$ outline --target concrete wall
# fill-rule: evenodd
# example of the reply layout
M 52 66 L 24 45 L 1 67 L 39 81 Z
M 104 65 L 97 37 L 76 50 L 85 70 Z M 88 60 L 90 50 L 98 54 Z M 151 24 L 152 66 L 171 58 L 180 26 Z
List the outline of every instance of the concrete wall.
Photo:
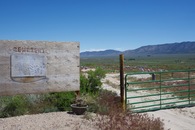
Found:
M 13 95 L 17 94 L 38 93 L 54 92 L 67 91 L 76 91 L 80 89 L 80 50 L 80 46 L 78 42 L 59 42 L 37 41 L 16 41 L 0 40 L 0 95 Z

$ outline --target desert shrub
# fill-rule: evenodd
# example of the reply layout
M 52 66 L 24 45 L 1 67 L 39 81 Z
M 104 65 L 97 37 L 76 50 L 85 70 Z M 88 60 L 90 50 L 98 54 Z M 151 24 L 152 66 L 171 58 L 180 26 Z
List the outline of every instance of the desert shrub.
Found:
M 95 104 L 99 105 L 96 107 L 98 108 L 96 112 L 97 113 L 103 115 L 108 115 L 110 110 L 114 107 L 116 107 L 122 111 L 122 105 L 118 99 L 120 99 L 117 95 L 116 93 L 106 90 L 101 90 L 98 95 L 96 99 L 97 103 Z
M 115 93 L 108 91 L 103 90 L 103 91 L 100 92 L 98 97 L 97 100 L 98 108 L 98 112 L 97 110 L 98 115 L 96 119 L 97 124 L 96 122 L 97 127 L 101 130 L 145 130 L 163 130 L 163 124 L 159 118 L 156 118 L 150 117 L 146 114 L 143 114 L 133 113 L 130 111 L 124 111 L 122 108 L 122 104 L 120 103 L 120 99 Z M 98 116 L 101 115 L 103 116 Z
M 101 89 L 98 93 L 93 95 L 88 93 L 81 96 L 85 96 L 86 101 L 89 106 L 88 111 L 89 112 L 97 113 L 98 114 L 102 115 L 106 115 L 108 114 L 110 109 L 112 109 L 113 106 L 111 105 L 114 105 L 118 107 L 118 109 L 122 109 L 121 104 L 119 100 L 120 100 L 120 96 L 119 98 L 116 93 L 112 92 L 107 90 Z
M 12 97 L 10 96 L 1 96 L 0 99 L 0 111 L 2 111 L 5 106 L 10 102 L 11 99 L 12 101 Z
M 80 91 L 81 93 L 85 93 L 89 91 L 89 83 L 88 79 L 85 75 L 81 74 L 80 77 Z
M 31 94 L 29 95 L 25 95 L 28 100 L 31 104 L 31 105 L 28 109 L 28 114 L 35 114 L 49 112 L 59 111 L 57 107 L 54 106 L 54 102 L 53 104 L 49 99 L 48 100 L 49 94 Z
M 0 115 L 0 117 L 5 117 L 16 116 L 26 114 L 28 111 L 28 107 L 29 109 L 30 104 L 26 98 L 25 96 L 17 95 L 18 96 L 13 96 L 11 99 L 10 97 L 8 102 L 7 100 L 7 105 L 3 108 L 2 109 Z
M 56 93 L 51 93 L 45 97 L 44 102 L 48 102 L 45 104 L 47 104 L 47 108 L 44 109 L 45 112 L 56 111 L 61 111 L 70 110 L 70 104 L 72 104 L 75 98 L 75 96 L 74 92 L 54 92 Z
M 163 125 L 164 125 L 159 118 L 156 118 L 150 117 L 146 114 L 141 114 L 122 112 L 119 111 L 115 108 L 111 110 L 108 115 L 104 116 L 99 116 L 99 117 L 96 124 L 100 130 L 164 130 Z
M 88 112 L 96 113 L 98 111 L 98 107 L 97 100 L 98 94 L 91 95 L 93 94 L 89 93 L 85 93 L 81 95 L 85 97 L 85 100 L 88 106 Z
M 80 79 L 80 85 L 81 93 L 93 93 L 93 94 L 99 91 L 101 87 L 102 84 L 101 79 L 105 77 L 105 72 L 104 70 L 100 68 L 96 68 L 95 72 L 94 70 L 93 72 L 92 70 L 87 73 L 87 75 L 85 75 L 81 74 Z
M 99 68 L 95 68 L 97 69 L 94 71 L 89 71 L 88 73 L 88 77 L 90 86 L 96 87 L 97 86 L 101 86 L 102 84 L 101 79 L 105 77 L 105 73 L 103 69 Z

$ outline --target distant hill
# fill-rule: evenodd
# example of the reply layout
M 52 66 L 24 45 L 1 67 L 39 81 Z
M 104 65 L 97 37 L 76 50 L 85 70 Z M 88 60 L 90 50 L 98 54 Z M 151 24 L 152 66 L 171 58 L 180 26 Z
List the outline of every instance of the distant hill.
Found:
M 81 57 L 102 57 L 109 56 L 113 56 L 121 54 L 121 52 L 120 51 L 112 50 L 107 50 L 103 51 L 90 51 L 82 52 L 80 53 Z
M 150 45 L 141 47 L 134 50 L 128 50 L 123 53 L 126 54 L 178 54 L 191 53 L 195 53 L 195 42 L 183 42 L 179 43 L 172 43 L 166 44 L 154 45 Z
M 100 51 L 84 52 L 80 53 L 81 57 L 103 57 L 112 56 L 116 56 L 120 54 L 123 54 L 127 56 L 130 55 L 137 55 L 144 54 L 142 55 L 149 54 L 186 54 L 195 53 L 195 42 L 182 42 L 180 43 L 171 43 L 155 45 L 151 45 L 143 46 L 139 48 L 132 50 L 128 50 L 121 52 L 122 51 L 110 50 Z

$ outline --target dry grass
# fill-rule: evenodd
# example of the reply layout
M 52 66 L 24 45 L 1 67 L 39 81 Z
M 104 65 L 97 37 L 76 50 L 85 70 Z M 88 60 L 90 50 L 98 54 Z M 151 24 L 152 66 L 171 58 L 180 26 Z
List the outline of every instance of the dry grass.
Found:
M 119 98 L 115 97 L 117 96 L 111 92 L 105 91 L 107 92 L 102 92 L 99 97 L 98 103 L 102 106 L 101 109 L 98 114 L 103 115 L 96 118 L 96 122 L 97 127 L 101 130 L 164 130 L 162 121 L 158 118 L 149 117 L 147 114 L 141 114 L 133 113 L 129 111 L 124 111 L 120 102 Z

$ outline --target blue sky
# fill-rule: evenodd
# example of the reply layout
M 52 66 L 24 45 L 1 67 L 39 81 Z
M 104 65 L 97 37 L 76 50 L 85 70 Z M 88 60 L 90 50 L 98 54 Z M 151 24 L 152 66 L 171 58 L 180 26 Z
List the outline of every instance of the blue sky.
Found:
M 141 46 L 186 41 L 195 41 L 195 0 L 0 0 L 0 40 L 31 40 L 64 41 L 79 41 L 81 46 L 81 51 L 92 50 L 112 49 L 121 50 L 135 49 Z

